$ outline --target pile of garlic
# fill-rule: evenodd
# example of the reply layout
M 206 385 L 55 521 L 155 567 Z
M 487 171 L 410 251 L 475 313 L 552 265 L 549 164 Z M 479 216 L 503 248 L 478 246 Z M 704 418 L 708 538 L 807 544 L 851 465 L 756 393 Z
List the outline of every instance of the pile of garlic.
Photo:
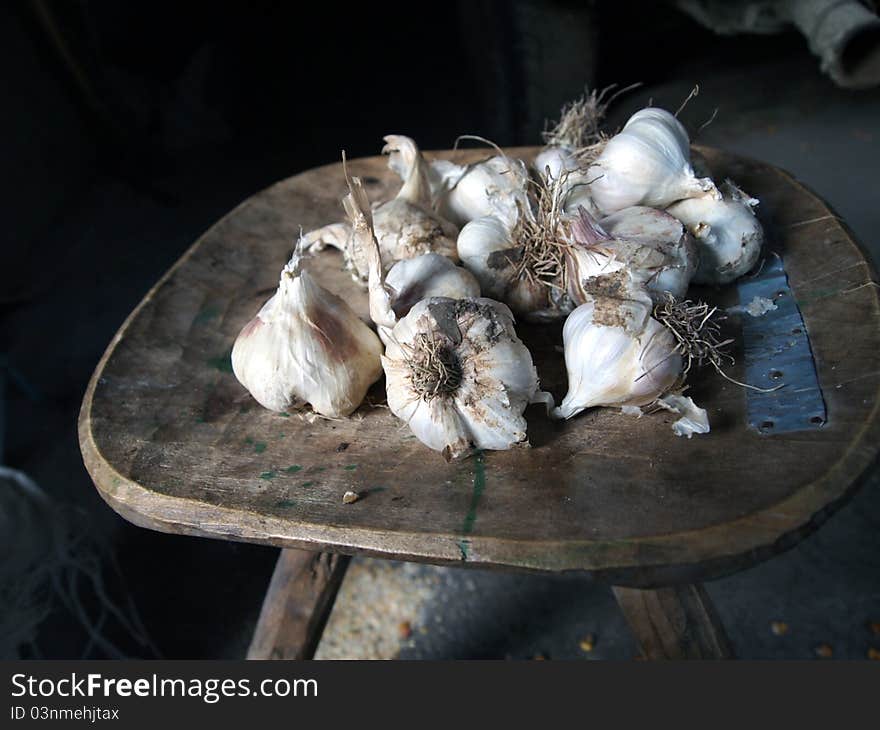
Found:
M 389 166 L 403 181 L 394 199 L 371 206 L 359 178 L 346 176 L 349 192 L 342 201 L 347 218 L 306 234 L 282 275 L 277 292 L 238 336 L 232 354 L 235 377 L 267 408 L 280 411 L 301 400 L 326 417 L 347 417 L 359 406 L 368 388 L 384 374 L 388 406 L 422 443 L 453 460 L 479 449 L 507 449 L 527 442 L 525 411 L 529 403 L 543 403 L 551 417 L 568 420 L 587 409 L 602 406 L 641 416 L 644 408 L 663 408 L 681 416 L 672 427 L 679 436 L 709 432 L 706 411 L 681 394 L 691 359 L 687 333 L 695 328 L 670 326 L 670 312 L 693 310 L 683 305 L 690 283 L 726 284 L 751 269 L 760 254 L 764 234 L 752 208 L 758 203 L 728 180 L 719 185 L 693 172 L 688 134 L 674 115 L 657 107 L 637 111 L 618 134 L 609 137 L 598 131 L 603 98 L 594 94 L 564 108 L 562 120 L 532 165 L 501 152 L 466 166 L 439 159 L 428 163 L 412 139 L 395 134 L 385 137 Z M 562 345 L 569 389 L 556 408 L 551 395 L 541 390 L 531 354 L 516 332 L 514 315 L 538 323 L 563 320 Z M 302 267 L 306 249 L 313 255 L 329 244 L 340 249 L 355 281 L 367 287 L 374 332 L 339 298 L 322 288 Z

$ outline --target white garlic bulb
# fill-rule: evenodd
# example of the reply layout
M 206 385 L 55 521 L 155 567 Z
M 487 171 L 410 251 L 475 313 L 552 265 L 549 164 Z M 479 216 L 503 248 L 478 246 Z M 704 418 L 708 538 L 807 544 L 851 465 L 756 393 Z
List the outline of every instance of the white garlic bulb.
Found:
M 598 280 L 624 269 L 629 273 L 634 283 L 643 286 L 656 303 L 664 301 L 666 292 L 681 299 L 686 293 L 697 266 L 696 248 L 692 238 L 679 221 L 665 212 L 644 206 L 636 206 L 621 210 L 596 222 L 583 208 L 571 225 L 573 247 L 571 253 L 574 263 L 569 283 L 572 296 L 578 302 L 584 301 L 583 291 L 590 292 Z
M 382 362 L 385 372 L 388 403 L 391 412 L 410 426 L 411 431 L 423 444 L 442 453 L 447 460 L 465 456 L 473 449 L 503 450 L 526 441 L 527 424 L 523 413 L 529 403 L 538 399 L 538 378 L 529 352 L 515 333 L 513 316 L 505 305 L 487 298 L 452 299 L 433 298 L 420 301 L 395 325 Z
M 527 166 L 522 160 L 500 155 L 465 166 L 459 166 L 447 161 L 437 161 L 432 164 L 436 188 L 435 195 L 435 207 L 439 213 L 459 226 L 481 217 L 496 216 L 511 227 L 516 221 L 519 208 L 528 205 L 528 195 L 530 180 Z
M 257 314 L 241 331 L 234 344 L 231 356 L 233 371 L 239 381 L 262 406 L 274 411 L 284 411 L 297 401 L 307 401 L 316 413 L 329 417 L 349 416 L 361 403 L 368 389 L 381 375 L 381 343 L 376 335 L 344 301 L 321 286 L 302 267 L 301 255 L 298 250 L 282 271 L 278 289 Z
M 702 284 L 726 284 L 748 272 L 758 260 L 764 239 L 763 229 L 753 210 L 759 201 L 747 195 L 728 179 L 721 185 L 722 199 L 718 200 L 710 196 L 694 198 L 681 201 L 669 207 L 666 211 L 682 221 L 696 238 L 699 256 L 699 266 L 693 281 Z
M 395 198 L 377 206 L 373 212 L 373 226 L 379 245 L 383 266 L 386 270 L 395 262 L 427 253 L 435 253 L 450 257 L 457 262 L 456 242 L 458 227 L 432 210 L 432 198 L 428 166 L 413 139 L 400 135 L 389 135 L 384 138 L 386 144 L 382 151 L 389 156 L 389 167 L 402 176 L 404 183 Z M 335 223 L 309 232 L 305 237 L 306 245 L 318 250 L 328 245 L 341 249 L 356 281 L 363 283 L 368 279 L 368 263 L 354 242 L 350 225 Z
M 491 298 L 503 300 L 515 274 L 515 264 L 519 257 L 511 228 L 500 218 L 495 216 L 484 216 L 467 223 L 461 230 L 457 243 L 459 256 L 464 266 L 475 275 L 479 282 L 483 294 Z
M 706 195 L 721 197 L 710 178 L 697 179 L 690 164 L 690 150 L 687 132 L 673 115 L 663 109 L 645 108 L 633 115 L 620 133 L 611 138 L 588 171 L 591 180 L 590 194 L 598 209 L 606 213 L 612 213 L 627 207 L 642 205 L 653 207 L 665 207 L 679 200 Z
M 548 179 L 545 184 L 536 184 L 533 199 L 518 207 L 518 214 L 512 225 L 498 216 L 487 216 L 476 219 L 463 227 L 458 239 L 458 252 L 464 266 L 474 273 L 480 284 L 483 295 L 503 301 L 519 316 L 532 320 L 558 319 L 572 310 L 577 304 L 571 300 L 566 284 L 567 278 L 572 275 L 568 223 L 562 201 L 566 192 L 563 180 Z
M 434 297 L 444 297 L 458 299 L 481 296 L 480 286 L 473 274 L 460 266 L 455 265 L 448 257 L 432 254 L 424 254 L 414 258 L 402 260 L 394 264 L 386 275 L 385 284 L 391 295 L 391 305 L 396 317 L 401 318 L 407 314 L 414 304 L 423 299 Z
M 538 173 L 546 178 L 559 179 L 563 174 L 575 172 L 580 169 L 581 165 L 574 151 L 568 147 L 554 146 L 548 146 L 537 155 L 534 162 L 534 166 Z
M 651 403 L 674 386 L 681 373 L 683 363 L 672 332 L 651 316 L 652 304 L 648 295 L 620 277 L 617 289 L 609 287 L 615 296 L 596 295 L 573 311 L 566 320 L 563 330 L 565 362 L 568 375 L 568 391 L 560 406 L 553 411 L 554 417 L 568 419 L 588 408 L 598 406 L 643 406 Z

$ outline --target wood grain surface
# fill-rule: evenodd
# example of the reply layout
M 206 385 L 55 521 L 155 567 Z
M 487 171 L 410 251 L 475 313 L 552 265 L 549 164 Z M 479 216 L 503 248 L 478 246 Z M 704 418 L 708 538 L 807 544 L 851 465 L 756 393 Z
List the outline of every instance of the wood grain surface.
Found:
M 647 586 L 707 579 L 751 564 L 797 542 L 836 507 L 875 462 L 880 442 L 878 411 L 880 310 L 874 272 L 846 227 L 822 201 L 785 172 L 762 163 L 700 148 L 717 180 L 729 176 L 761 201 L 760 214 L 770 236 L 769 249 L 780 253 L 807 327 L 828 412 L 828 423 L 818 430 L 763 436 L 745 428 L 746 391 L 707 371 L 692 374 L 690 395 L 709 411 L 712 433 L 689 440 L 674 436 L 669 413 L 635 419 L 611 410 L 595 409 L 564 423 L 550 422 L 536 406 L 528 411 L 531 447 L 488 453 L 452 465 L 421 445 L 385 407 L 382 381 L 350 420 L 311 419 L 304 413 L 275 414 L 260 407 L 234 378 L 228 356 L 237 333 L 272 293 L 299 232 L 341 219 L 340 199 L 346 188 L 339 163 L 293 176 L 248 199 L 205 233 L 144 299 L 116 334 L 95 372 L 81 407 L 79 434 L 85 464 L 104 499 L 128 520 L 156 530 L 291 547 L 411 560 L 544 571 L 586 570 L 617 584 Z M 531 350 L 544 386 L 559 399 L 566 390 L 560 327 L 519 326 L 518 331 Z M 347 277 L 339 253 L 326 250 L 307 261 L 317 278 L 366 316 L 366 295 Z M 350 161 L 351 172 L 363 177 L 372 200 L 392 197 L 400 183 L 380 157 Z M 692 293 L 720 304 L 737 303 L 734 286 Z M 341 502 L 347 489 L 362 495 L 353 505 Z M 741 336 L 736 318 L 726 322 L 731 337 Z M 473 151 L 436 155 L 474 159 Z M 515 149 L 511 153 L 531 157 L 535 149 Z M 728 371 L 742 380 L 740 362 Z

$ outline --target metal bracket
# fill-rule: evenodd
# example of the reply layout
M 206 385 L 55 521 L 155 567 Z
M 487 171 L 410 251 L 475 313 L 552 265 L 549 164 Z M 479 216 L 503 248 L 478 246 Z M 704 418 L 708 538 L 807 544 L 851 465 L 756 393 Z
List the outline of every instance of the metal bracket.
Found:
M 788 283 L 781 258 L 773 256 L 769 258 L 757 277 L 741 280 L 737 288 L 743 310 L 757 297 L 770 299 L 777 307 L 757 317 L 742 313 L 746 382 L 762 388 L 782 387 L 771 392 L 747 391 L 747 415 L 748 427 L 762 434 L 770 434 L 819 429 L 827 422 L 826 410 L 804 321 Z

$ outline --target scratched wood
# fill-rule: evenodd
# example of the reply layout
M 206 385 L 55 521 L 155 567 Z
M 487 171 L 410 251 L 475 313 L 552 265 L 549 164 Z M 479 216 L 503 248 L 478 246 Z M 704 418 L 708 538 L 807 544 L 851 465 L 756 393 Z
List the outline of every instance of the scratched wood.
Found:
M 706 371 L 691 377 L 693 398 L 708 409 L 713 432 L 687 441 L 672 434 L 669 415 L 657 414 L 637 420 L 610 410 L 593 410 L 565 423 L 550 422 L 536 406 L 528 411 L 531 447 L 491 453 L 450 465 L 418 443 L 384 407 L 381 381 L 350 421 L 308 420 L 298 413 L 275 415 L 254 402 L 232 376 L 228 354 L 239 330 L 271 293 L 299 232 L 339 219 L 345 186 L 340 164 L 327 165 L 284 180 L 247 200 L 212 227 L 145 297 L 111 342 L 90 383 L 80 414 L 79 435 L 85 464 L 104 500 L 131 522 L 157 530 L 289 547 L 421 561 L 546 571 L 585 570 L 618 584 L 646 586 L 706 579 L 749 565 L 795 543 L 834 509 L 874 464 L 880 442 L 878 412 L 880 309 L 872 268 L 849 232 L 822 201 L 785 172 L 765 164 L 701 148 L 716 178 L 730 176 L 760 201 L 772 249 L 781 253 L 807 326 L 828 411 L 828 424 L 819 430 L 763 436 L 745 429 L 746 391 Z M 565 393 L 560 327 L 519 326 L 545 386 L 558 398 Z M 343 272 L 339 253 L 316 254 L 307 264 L 319 279 L 366 316 L 366 297 Z M 352 173 L 362 176 L 373 199 L 389 199 L 400 184 L 379 157 L 351 161 Z M 693 293 L 727 305 L 736 302 L 735 287 Z M 346 490 L 360 491 L 362 499 L 346 506 L 341 499 Z M 734 338 L 740 334 L 735 320 L 727 323 Z M 738 363 L 730 375 L 744 377 Z

